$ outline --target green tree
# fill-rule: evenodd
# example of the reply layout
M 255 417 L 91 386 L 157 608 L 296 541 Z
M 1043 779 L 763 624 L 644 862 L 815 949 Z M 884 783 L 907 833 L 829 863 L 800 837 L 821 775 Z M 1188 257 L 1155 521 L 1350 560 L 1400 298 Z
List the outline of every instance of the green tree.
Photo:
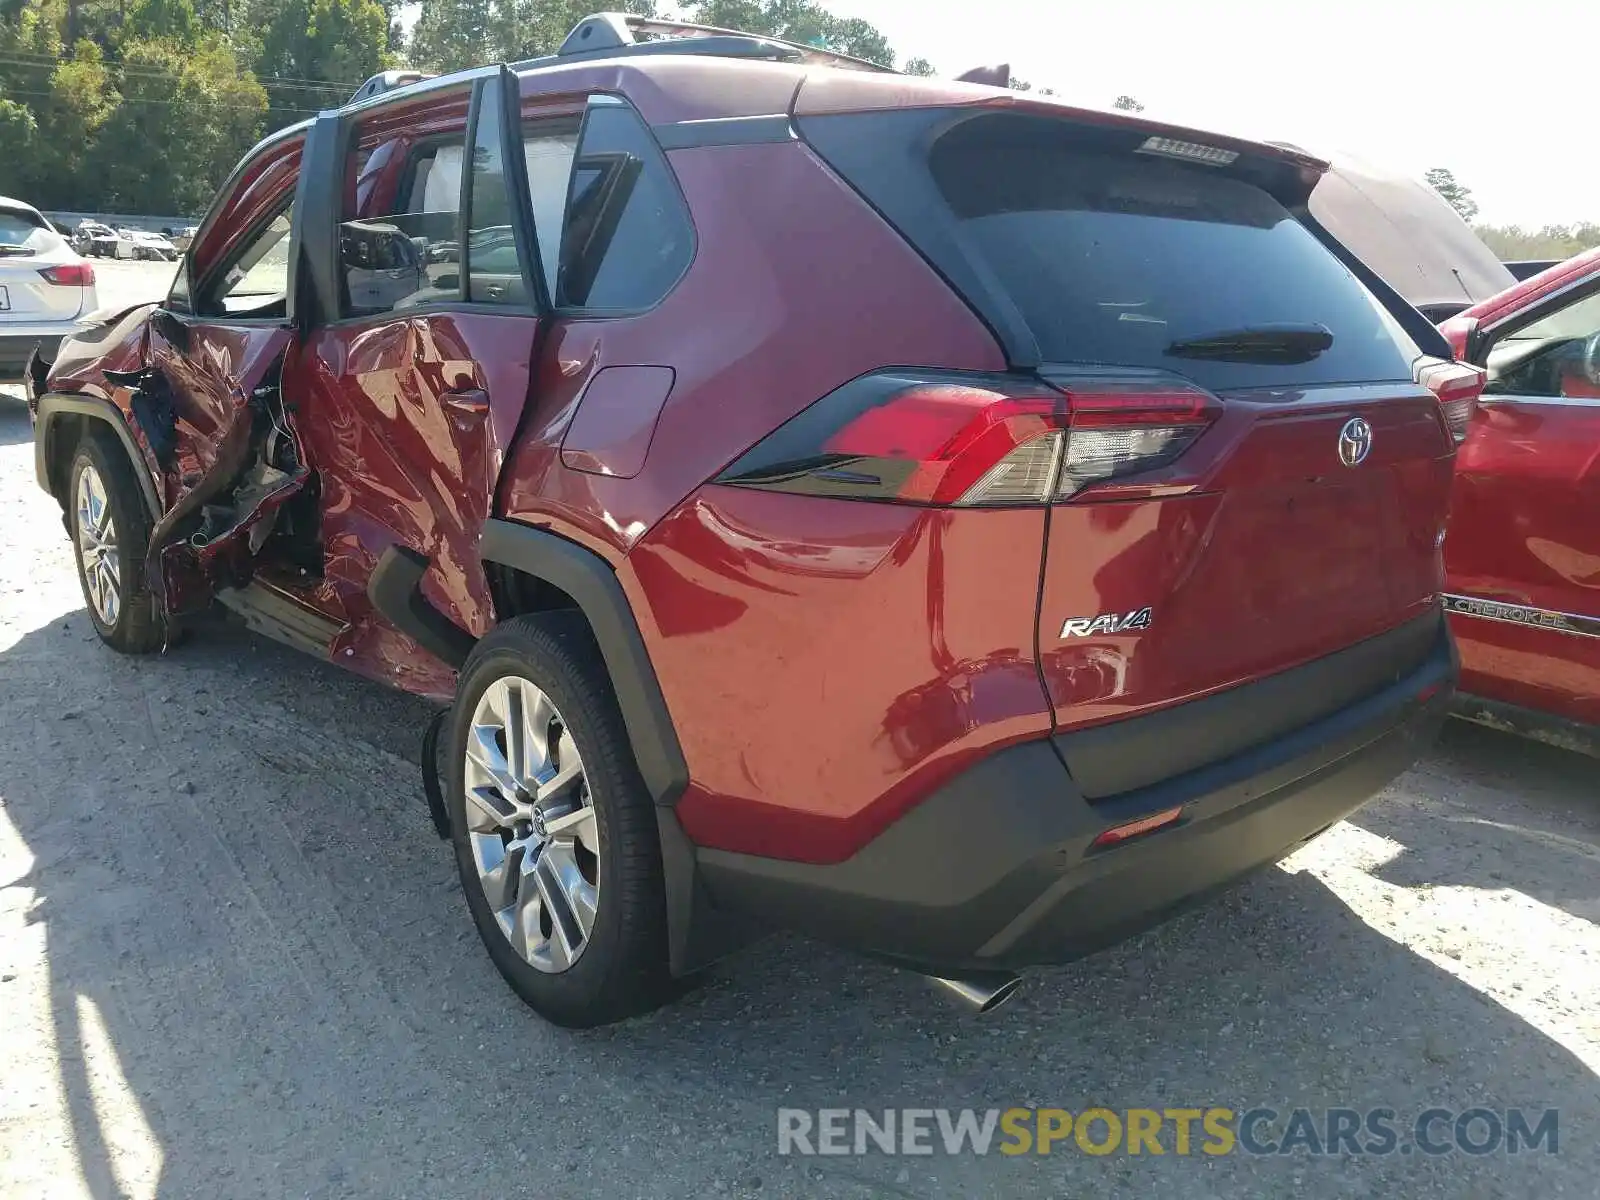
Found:
M 493 0 L 426 0 L 411 32 L 408 53 L 412 65 L 425 70 L 448 71 L 491 61 L 491 11 Z
M 1550 259 L 1561 260 L 1600 245 L 1600 222 L 1585 222 L 1569 226 L 1547 225 L 1536 231 L 1529 231 L 1515 225 L 1505 226 L 1478 225 L 1474 227 L 1477 234 L 1499 258 L 1505 261 Z
M 89 175 L 102 183 L 101 207 L 127 212 L 195 214 L 203 210 L 244 151 L 260 136 L 269 101 L 264 89 L 250 73 L 242 70 L 232 48 L 220 36 L 211 33 L 189 48 L 172 41 L 137 41 L 126 44 L 120 72 L 122 100 L 102 126 L 89 164 Z
M 69 209 L 87 174 L 89 160 L 100 131 L 120 98 L 115 91 L 98 45 L 84 38 L 75 47 L 71 59 L 56 66 L 50 78 L 49 93 L 34 109 L 40 137 L 34 153 L 35 171 L 34 186 L 41 203 Z
M 925 77 L 931 77 L 938 74 L 929 60 L 917 56 L 907 61 L 902 69 L 906 75 Z
M 588 0 L 427 0 L 412 31 L 407 57 L 414 66 L 430 70 L 452 70 L 499 61 L 517 61 L 555 52 L 578 22 L 597 10 Z M 626 0 L 609 6 L 608 11 L 624 11 L 646 16 L 655 15 L 654 0 Z
M 250 10 L 250 38 L 253 45 L 255 71 L 264 84 L 269 100 L 269 128 L 290 124 L 317 110 L 342 105 L 361 82 L 384 68 L 390 33 L 390 15 L 379 0 L 267 0 Z
M 1432 168 L 1425 173 L 1425 181 L 1453 207 L 1464 220 L 1471 221 L 1479 211 L 1469 189 L 1457 181 L 1449 170 L 1442 168 Z
M 1138 113 L 1144 111 L 1145 106 L 1131 95 L 1124 94 L 1118 96 L 1112 105 L 1113 109 Z
M 121 34 L 126 38 L 136 40 L 166 40 L 186 47 L 193 44 L 202 27 L 193 0 L 137 0 L 128 10 Z
M 857 18 L 839 18 L 811 0 L 698 0 L 689 7 L 690 19 L 699 23 L 765 35 L 850 55 L 888 66 L 894 66 L 895 54 L 884 35 L 868 22 Z
M 1016 91 L 1023 92 L 1033 92 L 1035 87 L 1029 82 L 1013 76 L 1008 79 L 1007 86 Z M 1041 96 L 1050 97 L 1056 94 L 1054 90 L 1049 88 L 1039 88 L 1037 94 Z

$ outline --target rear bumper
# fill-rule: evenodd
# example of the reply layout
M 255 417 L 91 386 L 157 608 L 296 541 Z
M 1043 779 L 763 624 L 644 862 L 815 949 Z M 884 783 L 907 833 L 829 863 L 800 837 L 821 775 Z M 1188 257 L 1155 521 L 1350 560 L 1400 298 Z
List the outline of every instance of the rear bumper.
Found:
M 0 332 L 0 383 L 15 383 L 23 380 L 26 366 L 35 349 L 48 361 L 53 359 L 65 337 L 76 331 L 76 326 L 51 326 L 49 331 Z
M 1149 927 L 1258 868 L 1274 863 L 1357 808 L 1407 767 L 1432 741 L 1450 708 L 1457 668 L 1455 650 L 1440 615 L 1429 654 L 1402 678 L 1320 719 L 1215 762 L 1147 787 L 1092 803 L 1081 792 L 1049 739 L 1017 744 L 984 760 L 943 787 L 847 861 L 827 865 L 805 864 L 704 849 L 697 852 L 702 878 L 715 905 L 925 970 L 1013 968 L 1075 959 Z M 1105 829 L 1183 804 L 1181 823 L 1118 846 L 1098 848 L 1091 843 Z

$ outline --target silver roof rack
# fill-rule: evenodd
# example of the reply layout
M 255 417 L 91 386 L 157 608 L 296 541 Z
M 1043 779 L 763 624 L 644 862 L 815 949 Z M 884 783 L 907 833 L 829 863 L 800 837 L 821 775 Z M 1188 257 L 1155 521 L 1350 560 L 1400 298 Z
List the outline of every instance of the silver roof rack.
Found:
M 757 59 L 836 67 L 890 74 L 893 69 L 861 58 L 767 36 L 685 22 L 658 19 L 617 12 L 601 12 L 585 18 L 575 26 L 556 53 L 518 65 L 547 65 L 577 59 L 665 54 L 697 54 L 710 56 Z
M 602 12 L 585 17 L 573 28 L 556 53 L 518 62 L 514 66 L 524 69 L 589 59 L 686 54 L 815 65 L 892 74 L 894 69 L 854 56 L 776 38 L 691 23 L 643 17 L 621 12 Z M 389 70 L 370 77 L 351 97 L 351 104 L 440 76 L 416 70 Z
M 348 102 L 354 104 L 389 91 L 434 78 L 434 74 L 413 70 L 388 70 L 372 76 L 359 87 Z

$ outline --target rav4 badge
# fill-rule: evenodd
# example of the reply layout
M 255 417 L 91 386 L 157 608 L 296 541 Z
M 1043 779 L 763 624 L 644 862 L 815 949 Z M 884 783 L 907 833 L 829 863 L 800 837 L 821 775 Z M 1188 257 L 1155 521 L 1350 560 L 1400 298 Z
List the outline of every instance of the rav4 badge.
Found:
M 1152 625 L 1153 611 L 1150 606 L 1122 614 L 1114 613 L 1100 614 L 1092 617 L 1070 618 L 1065 621 L 1061 630 L 1060 638 L 1091 636 L 1104 633 L 1120 633 L 1147 629 Z

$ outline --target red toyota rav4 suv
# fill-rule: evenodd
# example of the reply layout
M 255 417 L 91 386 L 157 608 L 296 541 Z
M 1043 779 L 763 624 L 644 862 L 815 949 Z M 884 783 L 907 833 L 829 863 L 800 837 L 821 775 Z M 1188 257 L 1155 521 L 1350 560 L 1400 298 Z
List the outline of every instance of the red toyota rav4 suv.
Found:
M 1015 969 L 1088 953 L 1285 854 L 1347 814 L 1411 762 L 1445 715 L 1457 668 L 1440 606 L 1440 547 L 1455 448 L 1478 376 L 1449 363 L 1444 338 L 1306 215 L 1322 163 L 1303 154 L 959 83 L 919 80 L 748 35 L 677 30 L 606 15 L 583 22 L 555 57 L 412 83 L 275 134 L 247 155 L 204 220 L 170 296 L 75 339 L 30 372 L 40 483 L 63 503 L 94 625 L 115 649 L 158 650 L 183 616 L 218 598 L 264 631 L 386 683 L 453 702 L 438 747 L 445 808 L 470 911 L 500 972 L 545 1017 L 580 1026 L 640 1012 L 757 927 L 787 926 L 955 981 L 984 1003 L 1010 990 Z

